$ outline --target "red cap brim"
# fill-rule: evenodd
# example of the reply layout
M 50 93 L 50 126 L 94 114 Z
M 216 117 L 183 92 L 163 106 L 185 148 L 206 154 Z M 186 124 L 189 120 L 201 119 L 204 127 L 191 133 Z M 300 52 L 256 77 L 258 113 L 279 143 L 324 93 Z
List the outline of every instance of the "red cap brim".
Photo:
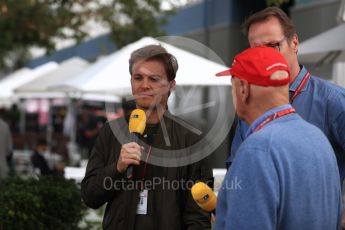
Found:
M 217 77 L 227 76 L 231 76 L 230 69 L 217 73 L 216 74 Z

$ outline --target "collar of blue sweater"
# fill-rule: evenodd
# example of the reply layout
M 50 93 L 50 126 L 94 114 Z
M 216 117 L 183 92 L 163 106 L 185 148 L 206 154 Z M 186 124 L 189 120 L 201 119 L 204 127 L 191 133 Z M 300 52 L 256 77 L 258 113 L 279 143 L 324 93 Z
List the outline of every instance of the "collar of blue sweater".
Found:
M 304 66 L 300 66 L 300 68 L 301 68 L 299 73 L 292 83 L 290 84 L 289 91 L 291 92 L 295 92 L 297 89 L 299 85 L 305 76 L 308 72 L 308 71 Z M 307 87 L 308 84 L 309 83 L 305 84 L 303 88 L 302 87 L 301 92 L 305 91 Z
M 245 137 L 246 139 L 250 134 L 254 133 L 253 132 L 256 128 L 258 126 L 266 119 L 270 116 L 278 112 L 288 109 L 292 108 L 293 107 L 289 104 L 286 104 L 286 105 L 281 106 L 273 108 L 274 109 L 269 110 L 259 117 L 250 125 Z

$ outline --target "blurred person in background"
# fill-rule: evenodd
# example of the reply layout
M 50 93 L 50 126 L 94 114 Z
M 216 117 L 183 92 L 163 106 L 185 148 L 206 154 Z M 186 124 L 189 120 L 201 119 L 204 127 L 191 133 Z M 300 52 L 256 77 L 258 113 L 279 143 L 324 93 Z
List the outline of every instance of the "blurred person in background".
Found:
M 82 158 L 85 159 L 89 157 L 91 150 L 94 145 L 99 132 L 103 125 L 106 119 L 106 118 L 102 119 L 98 117 L 94 114 L 94 111 L 90 111 L 89 109 L 84 109 L 80 115 L 80 117 L 78 123 L 78 135 L 77 137 L 79 145 L 80 143 L 82 154 Z
M 44 175 L 52 175 L 63 176 L 64 174 L 64 167 L 63 165 L 59 163 L 54 165 L 53 168 L 50 168 L 47 159 L 45 158 L 45 154 L 47 154 L 48 149 L 48 145 L 46 140 L 44 139 L 39 139 L 36 145 L 33 153 L 31 157 L 31 161 L 35 171 L 39 173 L 37 174 Z
M 0 119 L 0 178 L 4 178 L 4 177 L 8 176 L 10 169 L 13 151 L 13 145 L 12 138 L 9 126 L 8 125 L 1 117 Z

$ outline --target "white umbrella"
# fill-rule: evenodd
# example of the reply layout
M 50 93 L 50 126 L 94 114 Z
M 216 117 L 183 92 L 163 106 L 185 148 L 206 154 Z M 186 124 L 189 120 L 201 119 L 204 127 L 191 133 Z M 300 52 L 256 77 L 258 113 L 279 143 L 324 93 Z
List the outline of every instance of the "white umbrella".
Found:
M 306 40 L 300 44 L 299 49 L 299 61 L 307 63 L 322 63 L 327 61 L 332 62 L 335 60 L 340 61 L 345 61 L 345 56 L 343 51 L 345 50 L 345 23 L 343 23 L 331 29 L 321 33 L 316 36 Z
M 63 89 L 67 91 L 98 92 L 115 94 L 121 96 L 128 94 L 130 94 L 130 78 L 128 61 L 131 53 L 135 50 L 149 44 L 160 44 L 177 58 L 179 65 L 179 69 L 176 77 L 177 85 L 230 85 L 230 81 L 229 78 L 216 78 L 215 73 L 228 68 L 224 66 L 194 54 L 166 43 L 160 41 L 149 37 L 145 37 L 136 42 L 128 45 L 116 52 L 96 62 L 75 78 L 63 84 L 58 84 L 53 87 L 56 88 Z

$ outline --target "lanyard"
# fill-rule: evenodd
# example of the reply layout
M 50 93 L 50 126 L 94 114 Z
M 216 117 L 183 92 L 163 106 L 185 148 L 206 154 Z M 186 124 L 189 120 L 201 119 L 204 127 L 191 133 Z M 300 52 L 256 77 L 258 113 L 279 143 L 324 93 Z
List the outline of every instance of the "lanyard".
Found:
M 310 78 L 311 76 L 310 72 L 307 72 L 305 76 L 304 76 L 302 80 L 298 86 L 296 90 L 290 99 L 290 102 L 291 104 L 294 100 L 299 94 Z
M 269 116 L 255 128 L 253 132 L 257 132 L 258 131 L 268 123 L 278 118 L 289 114 L 294 113 L 296 112 L 294 108 L 287 108 L 289 109 L 285 109 L 275 113 Z
M 146 175 L 147 169 L 147 163 L 152 150 L 152 146 L 150 144 L 149 148 L 146 158 L 145 162 L 144 167 L 141 174 L 142 179 L 141 184 L 141 190 L 143 190 L 143 183 Z

